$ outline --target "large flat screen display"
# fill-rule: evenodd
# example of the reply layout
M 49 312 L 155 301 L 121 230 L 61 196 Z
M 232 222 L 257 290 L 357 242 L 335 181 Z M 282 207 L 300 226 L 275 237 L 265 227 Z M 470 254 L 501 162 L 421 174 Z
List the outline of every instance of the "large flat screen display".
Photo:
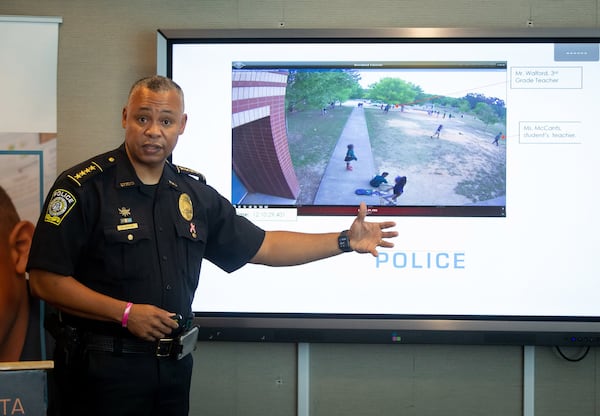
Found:
M 367 204 L 371 220 L 395 220 L 399 234 L 394 248 L 381 250 L 379 256 L 345 254 L 307 265 L 283 268 L 248 265 L 229 275 L 205 261 L 193 307 L 205 338 L 227 340 L 476 343 L 567 345 L 600 345 L 600 261 L 600 223 L 598 216 L 600 161 L 598 126 L 600 80 L 599 31 L 515 30 L 506 33 L 447 29 L 311 30 L 160 30 L 158 34 L 158 72 L 173 78 L 184 89 L 188 124 L 172 157 L 174 163 L 203 172 L 208 183 L 229 199 L 240 213 L 267 230 L 283 229 L 310 232 L 339 231 L 348 228 L 362 200 Z

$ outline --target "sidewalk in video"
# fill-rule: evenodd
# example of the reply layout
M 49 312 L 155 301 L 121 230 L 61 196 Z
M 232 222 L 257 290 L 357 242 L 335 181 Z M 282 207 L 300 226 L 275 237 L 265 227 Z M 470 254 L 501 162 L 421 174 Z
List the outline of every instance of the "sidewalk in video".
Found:
M 347 121 L 325 171 L 314 201 L 314 205 L 357 205 L 362 201 L 372 203 L 371 199 L 376 196 L 355 195 L 356 188 L 372 189 L 369 184 L 370 179 L 376 174 L 364 111 L 363 107 L 355 107 Z M 353 170 L 347 170 L 344 158 L 346 154 L 348 144 L 353 144 L 357 161 L 351 161 Z

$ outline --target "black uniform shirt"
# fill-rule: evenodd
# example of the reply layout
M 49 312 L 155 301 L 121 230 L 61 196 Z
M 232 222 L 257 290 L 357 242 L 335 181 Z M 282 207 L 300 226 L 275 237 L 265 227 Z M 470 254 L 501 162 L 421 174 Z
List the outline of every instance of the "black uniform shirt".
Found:
M 72 276 L 91 289 L 121 300 L 155 305 L 183 316 L 190 316 L 192 299 L 198 282 L 202 259 L 206 258 L 227 272 L 233 271 L 247 263 L 257 252 L 264 238 L 264 231 L 236 213 L 231 203 L 204 182 L 190 175 L 190 171 L 167 163 L 159 184 L 150 186 L 142 184 L 137 177 L 122 145 L 118 149 L 95 157 L 60 175 L 47 198 L 35 231 L 27 269 L 41 269 L 67 276 Z M 77 320 L 80 325 L 118 331 L 119 325 Z

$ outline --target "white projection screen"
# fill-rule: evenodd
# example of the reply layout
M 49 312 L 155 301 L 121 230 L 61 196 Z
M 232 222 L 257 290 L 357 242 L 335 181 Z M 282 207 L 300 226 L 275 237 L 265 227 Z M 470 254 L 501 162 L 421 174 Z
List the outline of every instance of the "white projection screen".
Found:
M 549 30 L 533 28 L 508 31 L 448 29 L 309 30 L 158 30 L 158 72 L 173 78 L 185 90 L 188 125 L 172 157 L 174 163 L 203 172 L 208 182 L 230 200 L 240 213 L 267 230 L 284 229 L 311 232 L 340 231 L 349 227 L 361 200 L 368 204 L 370 220 L 395 220 L 399 234 L 393 249 L 382 249 L 378 258 L 352 253 L 302 266 L 279 268 L 249 265 L 229 275 L 205 261 L 193 307 L 203 339 L 290 342 L 438 343 L 533 345 L 600 345 L 600 263 L 597 258 L 600 241 L 598 179 L 600 175 L 600 142 L 598 138 L 599 46 L 600 30 Z M 394 200 L 390 186 L 372 187 L 369 179 L 385 170 L 389 186 L 400 176 L 407 178 L 402 194 Z M 349 170 L 343 157 L 351 143 L 357 157 Z

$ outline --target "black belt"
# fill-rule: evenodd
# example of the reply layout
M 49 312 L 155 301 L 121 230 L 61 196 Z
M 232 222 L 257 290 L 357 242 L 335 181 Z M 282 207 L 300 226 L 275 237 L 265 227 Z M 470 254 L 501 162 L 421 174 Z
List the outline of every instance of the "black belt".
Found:
M 180 352 L 181 348 L 177 338 L 166 338 L 155 341 L 145 341 L 140 339 L 132 338 L 117 337 L 91 333 L 86 333 L 83 339 L 83 347 L 90 351 L 109 352 L 119 354 L 147 354 L 162 358 L 175 356 Z

